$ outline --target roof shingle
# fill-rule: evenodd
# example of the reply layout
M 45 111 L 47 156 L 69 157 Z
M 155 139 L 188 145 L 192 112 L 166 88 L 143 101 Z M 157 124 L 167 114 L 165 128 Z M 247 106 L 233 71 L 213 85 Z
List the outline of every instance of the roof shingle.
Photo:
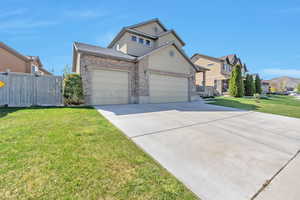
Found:
M 82 43 L 76 42 L 74 44 L 75 49 L 78 51 L 94 54 L 101 55 L 103 55 L 116 58 L 132 61 L 136 60 L 136 57 L 132 56 L 116 50 L 115 49 L 107 48 L 103 48 L 99 46 L 96 46 Z

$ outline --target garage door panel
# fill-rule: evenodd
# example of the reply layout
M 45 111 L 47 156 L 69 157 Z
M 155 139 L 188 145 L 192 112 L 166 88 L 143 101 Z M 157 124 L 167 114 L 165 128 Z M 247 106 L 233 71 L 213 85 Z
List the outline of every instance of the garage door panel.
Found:
M 154 74 L 150 74 L 150 87 L 149 85 L 150 93 L 150 101 L 151 103 L 172 102 L 181 102 L 188 101 L 188 80 L 187 78 L 179 77 L 175 77 L 163 75 Z
M 93 105 L 97 105 L 118 104 L 127 104 L 129 103 L 128 98 L 128 93 L 129 89 L 128 82 L 128 76 L 129 76 L 128 72 L 119 71 L 99 70 L 95 70 L 90 73 L 92 73 L 91 86 L 92 96 L 91 100 Z

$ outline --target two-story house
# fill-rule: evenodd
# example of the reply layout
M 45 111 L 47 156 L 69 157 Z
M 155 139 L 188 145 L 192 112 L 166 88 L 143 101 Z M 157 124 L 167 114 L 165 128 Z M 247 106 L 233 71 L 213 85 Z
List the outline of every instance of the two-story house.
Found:
M 189 101 L 196 97 L 195 84 L 195 72 L 203 72 L 207 70 L 191 62 L 189 58 L 182 49 L 185 43 L 174 30 L 168 30 L 158 19 L 154 19 L 144 22 L 122 28 L 106 49 L 99 46 L 92 45 L 75 42 L 73 46 L 73 72 L 80 73 L 82 77 L 85 100 L 86 104 L 93 105 L 116 104 L 141 103 L 180 102 Z
M 234 54 L 229 55 L 218 58 L 205 55 L 201 54 L 194 54 L 191 58 L 192 62 L 197 65 L 202 66 L 209 69 L 210 70 L 205 73 L 205 77 L 204 78 L 203 73 L 196 73 L 195 80 L 196 78 L 196 85 L 202 85 L 211 86 L 215 88 L 219 95 L 221 95 L 227 92 L 229 88 L 229 81 L 233 67 L 233 66 L 237 65 L 241 65 L 242 67 L 242 73 L 244 76 L 247 71 L 247 68 L 245 64 Z
M 37 73 L 43 75 L 51 75 L 51 73 L 47 71 L 47 70 L 43 68 L 43 64 L 38 56 L 25 56 L 21 54 L 12 48 L 8 46 L 2 42 L 0 42 L 0 72 L 9 72 L 30 73 Z

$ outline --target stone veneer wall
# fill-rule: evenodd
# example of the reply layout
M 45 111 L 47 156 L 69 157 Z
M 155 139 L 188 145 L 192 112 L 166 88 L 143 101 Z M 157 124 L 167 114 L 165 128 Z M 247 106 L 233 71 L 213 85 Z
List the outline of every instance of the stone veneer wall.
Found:
M 188 80 L 189 80 L 189 101 L 191 101 L 199 99 L 199 95 L 197 94 L 196 87 L 196 79 L 195 81 L 196 76 L 196 72 L 194 68 L 192 66 L 190 69 L 190 76 Z
M 149 57 L 147 56 L 138 62 L 137 73 L 137 78 L 136 76 L 137 83 L 137 87 L 138 103 L 148 103 L 149 101 L 149 69 L 148 71 L 149 65 Z
M 129 73 L 129 81 L 130 85 L 129 90 L 129 103 L 138 103 L 138 87 L 137 89 L 138 82 L 136 79 L 137 70 L 137 66 L 136 63 L 127 61 L 117 60 L 115 59 L 96 56 L 88 55 L 83 55 L 81 56 L 80 65 L 80 73 L 82 77 L 83 86 L 83 90 L 85 98 L 85 103 L 89 105 L 91 101 L 91 77 L 90 77 L 88 72 L 91 70 L 96 69 L 106 69 L 113 70 L 128 71 Z

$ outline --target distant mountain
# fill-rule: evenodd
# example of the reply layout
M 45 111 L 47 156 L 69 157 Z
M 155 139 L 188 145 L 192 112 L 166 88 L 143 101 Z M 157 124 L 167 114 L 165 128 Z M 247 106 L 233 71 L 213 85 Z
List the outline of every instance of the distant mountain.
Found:
M 284 88 L 296 88 L 300 82 L 300 78 L 294 78 L 286 76 L 281 76 L 283 77 L 274 78 L 270 80 L 269 81 L 271 87 L 274 87 L 279 89 L 283 87 Z

